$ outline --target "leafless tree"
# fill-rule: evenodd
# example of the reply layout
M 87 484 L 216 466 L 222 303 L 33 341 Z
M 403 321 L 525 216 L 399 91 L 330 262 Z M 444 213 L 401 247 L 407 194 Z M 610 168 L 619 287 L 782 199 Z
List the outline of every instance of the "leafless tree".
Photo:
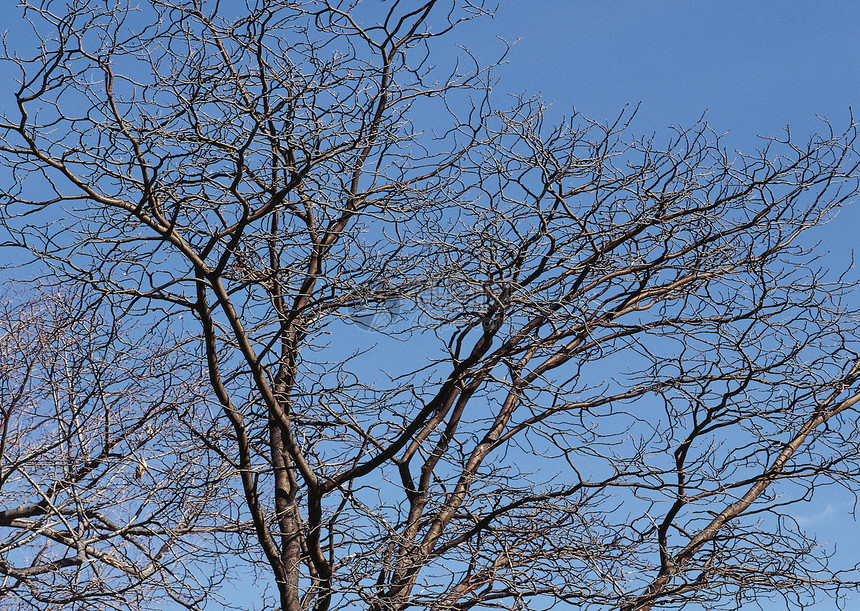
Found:
M 255 570 L 276 585 L 259 603 L 290 611 L 505 608 L 542 609 L 562 602 L 583 609 L 736 608 L 745 601 L 778 596 L 794 607 L 857 584 L 794 518 L 795 508 L 831 485 L 858 491 L 860 357 L 852 278 L 828 272 L 807 235 L 857 194 L 856 127 L 824 130 L 809 141 L 772 138 L 750 153 L 729 152 L 705 123 L 648 140 L 633 136 L 624 116 L 608 125 L 574 116 L 551 126 L 538 100 L 495 98 L 493 72 L 456 47 L 458 23 L 486 12 L 483 6 L 438 0 L 376 2 L 147 0 L 131 7 L 119 1 L 24 2 L 38 50 L 6 49 L 7 62 L 20 73 L 15 105 L 4 110 L 0 148 L 9 188 L 0 201 L 7 245 L 30 255 L 53 286 L 91 296 L 111 312 L 110 324 L 90 340 L 58 322 L 88 320 L 74 301 L 65 314 L 15 316 L 7 334 L 25 347 L 8 352 L 1 524 L 5 592 L 37 608 L 53 608 L 46 586 L 71 602 L 102 587 L 144 598 L 151 592 L 200 607 L 216 589 L 209 579 Z M 78 362 L 78 370 L 40 374 L 60 359 Z M 51 556 L 17 550 L 24 544 L 52 550 Z
M 143 601 L 157 605 L 171 599 L 190 608 L 215 582 L 201 583 L 201 565 L 230 563 L 213 552 L 212 535 L 226 529 L 221 518 L 227 498 L 217 490 L 232 471 L 204 458 L 180 423 L 193 410 L 194 378 L 172 353 L 136 348 L 138 340 L 150 346 L 171 346 L 156 328 L 146 332 L 130 326 L 128 318 L 113 319 L 96 305 L 66 290 L 33 293 L 8 288 L 0 319 L 0 489 L 3 501 L 0 523 L 4 536 L 0 542 L 0 608 L 133 608 Z M 207 519 L 214 507 L 218 521 Z

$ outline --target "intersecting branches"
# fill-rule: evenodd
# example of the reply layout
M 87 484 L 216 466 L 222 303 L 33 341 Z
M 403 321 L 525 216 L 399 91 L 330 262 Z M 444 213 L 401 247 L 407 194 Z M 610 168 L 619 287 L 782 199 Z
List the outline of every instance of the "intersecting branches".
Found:
M 24 10 L 43 42 L 37 54 L 7 56 L 22 74 L 15 105 L 0 118 L 2 163 L 17 186 L 1 200 L 6 243 L 30 253 L 53 283 L 109 307 L 113 319 L 97 345 L 111 357 L 80 361 L 136 400 L 123 418 L 82 410 L 75 434 L 88 449 L 63 476 L 1 461 L 2 477 L 18 472 L 0 515 L 3 525 L 56 551 L 25 566 L 7 554 L 0 569 L 18 598 L 42 602 L 41 580 L 76 578 L 75 593 L 118 578 L 111 592 L 159 592 L 193 607 L 213 589 L 200 565 L 169 568 L 202 554 L 271 575 L 283 610 L 374 609 L 544 608 L 560 600 L 585 607 L 633 611 L 705 601 L 712 607 L 789 590 L 797 601 L 854 584 L 792 519 L 791 508 L 830 483 L 857 489 L 857 315 L 848 298 L 856 283 L 821 270 L 806 235 L 857 195 L 856 127 L 824 130 L 808 142 L 771 138 L 750 154 L 730 153 L 705 123 L 648 141 L 631 135 L 626 114 L 605 125 L 576 115 L 553 127 L 536 99 L 496 108 L 492 72 L 444 55 L 448 33 L 483 7 L 439 0 L 375 3 L 270 1 L 240 5 L 151 0 L 136 9 L 81 1 L 59 10 L 51 1 Z M 170 456 L 193 456 L 199 484 L 138 490 L 153 469 L 153 443 Z M 34 363 L 55 362 L 41 353 L 21 352 L 2 407 L 9 432 Z M 134 514 L 124 522 L 97 508 L 70 510 L 74 490 L 110 481 L 113 512 Z M 49 444 L 45 420 L 28 429 L 33 456 L 69 450 Z M 163 373 L 130 374 L 116 353 L 132 360 L 164 358 Z M 182 437 L 158 437 L 162 418 Z M 15 509 L 6 501 L 25 491 L 33 498 Z M 104 390 L 88 395 L 69 397 L 108 404 Z M 91 348 L 65 348 L 53 354 L 94 354 Z M 133 343 L 118 329 L 134 322 Z M 81 301 L 68 318 L 82 321 Z M 0 455 L 11 456 L 5 432 Z

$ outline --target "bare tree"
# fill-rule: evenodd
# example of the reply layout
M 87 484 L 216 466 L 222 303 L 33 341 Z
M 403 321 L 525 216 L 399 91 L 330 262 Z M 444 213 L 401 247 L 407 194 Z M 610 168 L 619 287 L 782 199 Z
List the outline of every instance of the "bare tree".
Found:
M 0 486 L 3 502 L 0 523 L 4 535 L 0 543 L 0 608 L 134 608 L 173 600 L 191 608 L 213 584 L 199 565 L 230 563 L 215 553 L 212 536 L 225 529 L 222 511 L 227 498 L 217 489 L 231 473 L 195 448 L 180 420 L 194 410 L 195 378 L 174 356 L 176 342 L 164 342 L 163 330 L 146 331 L 130 326 L 128 317 L 114 318 L 80 296 L 63 290 L 32 294 L 9 289 L 3 305 L 0 332 Z M 139 341 L 159 349 L 142 349 L 134 345 Z M 220 519 L 208 519 L 213 507 Z
M 73 439 L 40 450 L 64 416 L 33 420 L 4 446 L 1 525 L 6 551 L 21 537 L 69 549 L 62 561 L 34 555 L 25 569 L 4 550 L 5 591 L 36 607 L 49 607 L 42 584 L 69 583 L 69 591 L 159 592 L 191 606 L 212 591 L 202 557 L 256 569 L 276 583 L 277 598 L 261 600 L 285 610 L 545 608 L 562 601 L 578 608 L 641 611 L 702 603 L 712 610 L 775 595 L 793 607 L 857 584 L 792 516 L 794 508 L 830 484 L 858 490 L 858 319 L 849 297 L 857 284 L 823 269 L 806 235 L 857 194 L 856 125 L 800 142 L 775 137 L 750 154 L 729 153 L 704 123 L 653 140 L 633 137 L 624 118 L 606 125 L 576 116 L 549 126 L 538 100 L 521 99 L 501 110 L 491 94 L 493 75 L 464 51 L 456 61 L 449 29 L 485 11 L 481 6 L 437 0 L 377 3 L 274 0 L 247 3 L 148 0 L 138 5 L 43 0 L 22 10 L 41 44 L 34 53 L 6 53 L 20 74 L 15 106 L 2 115 L 2 160 L 12 187 L 1 200 L 7 244 L 31 253 L 55 285 L 95 294 L 115 312 L 111 324 L 132 324 L 141 332 L 100 334 L 96 349 L 66 341 L 44 364 L 63 354 L 89 368 L 81 381 L 107 375 L 120 397 L 135 399 L 130 419 L 100 412 L 108 393 L 38 376 L 37 390 L 68 384 L 70 403 L 82 403 Z M 111 477 L 113 511 L 130 515 L 114 529 L 54 497 L 70 494 L 80 468 L 88 477 Z M 166 495 L 150 492 L 151 449 L 140 481 L 133 476 L 159 417 L 178 424 L 158 442 Z M 23 457 L 42 453 L 75 454 L 77 466 L 21 470 Z M 150 347 L 170 362 L 141 372 L 123 365 L 125 355 L 138 363 Z M 4 518 L 20 503 L 42 509 L 38 520 Z M 108 469 L 81 467 L 117 452 L 114 440 L 127 440 Z M 5 423 L 21 410 L 11 389 L 3 403 Z M 40 333 L 41 323 L 22 320 L 18 338 Z M 13 372 L 33 361 L 26 350 L 10 360 Z M 194 383 L 194 368 L 204 370 L 206 389 Z M 143 494 L 152 517 L 140 525 Z

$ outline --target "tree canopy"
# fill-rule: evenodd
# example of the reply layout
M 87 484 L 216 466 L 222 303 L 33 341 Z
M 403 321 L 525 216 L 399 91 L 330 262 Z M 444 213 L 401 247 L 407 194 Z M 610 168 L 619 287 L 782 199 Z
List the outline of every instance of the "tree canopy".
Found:
M 826 269 L 807 234 L 857 197 L 857 125 L 829 126 L 801 143 L 787 135 L 762 140 L 758 150 L 731 152 L 705 122 L 646 139 L 632 134 L 627 113 L 608 123 L 573 115 L 553 124 L 539 98 L 494 96 L 495 67 L 465 52 L 447 62 L 460 22 L 491 12 L 479 3 L 435 0 L 374 2 L 148 0 L 138 3 L 42 0 L 23 4 L 21 16 L 38 38 L 36 48 L 5 49 L 5 61 L 19 72 L 14 101 L 0 116 L 0 163 L 7 186 L 0 198 L 3 248 L 15 250 L 16 284 L 5 295 L 0 358 L 0 608 L 75 609 L 245 608 L 229 588 L 252 580 L 255 607 L 291 611 L 576 607 L 641 611 L 703 605 L 713 610 L 778 596 L 794 608 L 858 585 L 853 567 L 836 566 L 792 512 L 829 485 L 858 491 L 860 356 L 854 276 Z

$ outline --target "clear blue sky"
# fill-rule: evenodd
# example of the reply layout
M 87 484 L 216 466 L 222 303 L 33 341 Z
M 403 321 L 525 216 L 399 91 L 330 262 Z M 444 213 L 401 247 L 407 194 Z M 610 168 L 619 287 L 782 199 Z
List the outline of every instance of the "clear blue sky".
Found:
M 452 40 L 468 47 L 484 60 L 498 55 L 504 47 L 500 39 L 513 43 L 496 93 L 540 93 L 543 99 L 553 102 L 552 111 L 559 117 L 575 108 L 581 115 L 600 121 L 614 119 L 627 104 L 640 106 L 632 129 L 638 134 L 667 133 L 670 126 L 689 126 L 703 115 L 716 132 L 726 135 L 727 146 L 749 151 L 757 146 L 757 136 L 782 136 L 787 125 L 800 141 L 824 127 L 821 118 L 828 118 L 838 130 L 848 127 L 852 105 L 860 116 L 860 2 L 849 0 L 810 2 L 799 0 L 714 1 L 622 0 L 610 2 L 563 0 L 500 1 L 493 20 L 476 20 L 453 35 Z M 834 266 L 850 258 L 855 225 L 860 225 L 860 205 L 815 237 L 827 240 L 827 248 L 837 255 Z
M 520 39 L 512 51 L 502 84 L 503 89 L 540 91 L 564 110 L 574 105 L 590 118 L 609 118 L 627 103 L 642 102 L 638 125 L 643 130 L 660 130 L 671 124 L 694 122 L 707 108 L 709 121 L 720 131 L 727 130 L 740 137 L 777 132 L 789 123 L 800 131 L 814 129 L 817 114 L 846 123 L 849 106 L 856 103 L 860 66 L 857 38 L 860 27 L 860 3 L 852 1 L 807 2 L 795 0 L 771 1 L 650 1 L 580 2 L 569 0 L 539 0 L 516 2 L 502 1 L 493 22 L 475 23 L 484 35 L 489 30 L 509 41 Z M 491 50 L 492 38 L 481 35 L 481 47 Z
M 638 134 L 667 133 L 670 125 L 691 125 L 707 110 L 706 119 L 717 132 L 728 132 L 728 146 L 746 150 L 756 147 L 756 135 L 780 135 L 787 124 L 801 140 L 823 127 L 818 117 L 828 117 L 840 130 L 848 127 L 850 106 L 860 113 L 860 1 L 807 2 L 798 0 L 766 1 L 644 1 L 502 0 L 494 20 L 471 23 L 471 32 L 454 36 L 486 58 L 503 47 L 491 34 L 511 42 L 519 39 L 508 56 L 497 92 L 539 92 L 554 103 L 553 112 L 562 115 L 573 108 L 595 120 L 612 120 L 627 103 L 642 103 L 632 129 Z M 856 551 L 860 545 L 860 525 L 850 517 L 853 497 L 823 495 L 796 516 L 803 525 L 819 533 L 821 541 L 838 542 L 839 556 L 847 563 L 857 562 Z M 817 235 L 831 252 L 833 265 L 844 265 L 855 246 L 860 210 L 860 202 Z M 836 609 L 830 601 L 815 606 L 816 611 Z M 856 595 L 847 609 L 859 608 Z M 785 609 L 777 603 L 766 611 Z
M 480 19 L 452 33 L 449 42 L 466 45 L 486 62 L 505 48 L 495 37 L 516 43 L 500 70 L 502 77 L 496 91 L 499 102 L 503 93 L 539 93 L 552 102 L 557 117 L 575 108 L 590 119 L 607 120 L 616 117 L 625 105 L 642 103 L 632 130 L 639 134 L 667 133 L 669 125 L 692 125 L 707 109 L 707 120 L 717 132 L 729 132 L 728 144 L 743 150 L 756 147 L 756 135 L 779 135 L 788 123 L 799 138 L 812 133 L 823 126 L 816 116 L 829 118 L 838 129 L 848 126 L 850 106 L 855 105 L 860 116 L 860 0 L 829 0 L 825 2 L 794 0 L 667 1 L 663 0 L 502 0 L 493 20 Z M 860 527 L 847 513 L 851 508 L 850 498 L 834 496 L 809 505 L 798 520 L 819 532 L 823 540 L 838 541 L 851 562 L 860 543 Z M 847 260 L 860 219 L 860 201 L 854 211 L 849 210 L 823 233 L 836 265 Z M 818 611 L 836 608 L 829 602 L 814 607 Z M 11 5 L 0 10 L 12 14 Z
M 553 104 L 551 115 L 559 118 L 574 109 L 592 120 L 613 121 L 627 104 L 640 107 L 632 128 L 634 133 L 669 137 L 671 125 L 689 126 L 704 116 L 716 132 L 725 134 L 727 147 L 749 151 L 761 145 L 758 136 L 782 136 L 787 125 L 799 142 L 825 127 L 820 118 L 828 118 L 840 132 L 849 126 L 852 104 L 860 116 L 860 1 L 819 2 L 785 1 L 648 1 L 502 0 L 493 20 L 480 19 L 454 32 L 446 44 L 465 46 L 486 64 L 506 48 L 499 38 L 515 44 L 500 69 L 501 78 L 494 92 L 495 105 L 503 107 L 505 93 L 539 94 Z M 795 518 L 824 544 L 837 544 L 837 560 L 853 565 L 860 547 L 860 525 L 850 516 L 854 498 L 834 489 L 822 490 L 811 504 L 795 506 Z M 824 262 L 840 268 L 849 264 L 860 220 L 860 202 L 814 236 L 832 253 Z M 761 604 L 765 611 L 783 611 L 785 603 Z M 810 609 L 817 611 L 836 609 L 827 599 Z M 860 608 L 860 594 L 847 606 L 848 610 Z M 691 604 L 684 611 L 699 611 Z

